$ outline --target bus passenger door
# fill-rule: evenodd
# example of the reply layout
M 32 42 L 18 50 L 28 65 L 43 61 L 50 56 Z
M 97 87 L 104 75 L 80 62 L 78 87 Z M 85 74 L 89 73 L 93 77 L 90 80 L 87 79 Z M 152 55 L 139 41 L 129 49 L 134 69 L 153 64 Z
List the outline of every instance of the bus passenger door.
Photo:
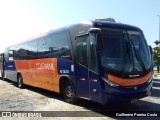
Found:
M 76 73 L 77 89 L 78 97 L 81 97 L 90 99 L 89 88 L 89 84 L 90 84 L 88 76 L 88 58 L 87 54 L 88 50 L 87 43 L 88 35 L 82 35 L 84 36 L 80 36 L 76 38 L 76 64 L 75 68 L 76 66 Z
M 81 97 L 90 99 L 97 102 L 101 102 L 101 86 L 99 73 L 98 68 L 98 57 L 96 49 L 96 35 L 91 33 L 92 34 L 86 35 L 84 35 L 76 38 L 76 73 L 77 87 L 78 97 Z
M 88 69 L 89 71 L 88 72 L 89 78 L 88 76 L 90 83 L 90 92 L 91 100 L 97 102 L 101 103 L 102 100 L 101 97 L 102 99 L 101 94 L 101 88 L 100 77 L 98 67 L 100 66 L 98 66 L 100 62 L 98 62 L 98 51 L 96 47 L 96 38 L 97 38 L 96 34 L 92 33 L 89 34 L 88 45 L 88 62 L 89 60 Z

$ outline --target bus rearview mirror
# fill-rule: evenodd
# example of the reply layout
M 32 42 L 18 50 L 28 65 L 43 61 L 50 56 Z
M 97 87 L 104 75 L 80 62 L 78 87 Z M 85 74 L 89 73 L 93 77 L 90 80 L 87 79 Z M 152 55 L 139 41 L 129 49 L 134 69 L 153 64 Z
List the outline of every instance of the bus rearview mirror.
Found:
M 103 49 L 103 42 L 102 37 L 103 39 L 101 29 L 97 28 L 90 28 L 89 31 L 89 33 L 94 34 L 95 34 L 96 38 L 96 45 L 97 49 L 101 52 Z
M 149 44 L 149 49 L 152 57 L 153 50 L 152 52 L 152 48 Z

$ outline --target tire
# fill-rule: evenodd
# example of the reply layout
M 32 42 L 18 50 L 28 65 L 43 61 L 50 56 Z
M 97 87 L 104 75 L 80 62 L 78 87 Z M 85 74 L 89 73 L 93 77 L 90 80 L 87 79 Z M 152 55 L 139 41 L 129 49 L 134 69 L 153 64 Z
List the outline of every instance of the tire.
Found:
M 22 76 L 20 75 L 18 75 L 17 82 L 17 84 L 19 88 L 23 88 L 24 87 L 23 80 Z
M 64 86 L 63 95 L 66 102 L 71 104 L 75 104 L 78 100 L 79 99 L 75 97 L 75 93 L 73 88 L 70 82 L 67 81 Z
M 2 80 L 6 80 L 5 79 L 4 76 L 5 78 L 5 73 L 3 71 L 2 76 Z

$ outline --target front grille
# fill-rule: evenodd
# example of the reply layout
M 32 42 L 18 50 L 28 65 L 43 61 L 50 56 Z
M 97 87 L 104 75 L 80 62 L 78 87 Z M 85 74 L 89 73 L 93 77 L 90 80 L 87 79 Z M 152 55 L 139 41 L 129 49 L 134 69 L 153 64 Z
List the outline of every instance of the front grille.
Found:
M 126 87 L 121 87 L 122 90 L 130 90 L 128 91 L 132 90 L 130 91 L 143 89 L 148 85 L 148 83 L 144 83 L 144 84 L 132 86 Z

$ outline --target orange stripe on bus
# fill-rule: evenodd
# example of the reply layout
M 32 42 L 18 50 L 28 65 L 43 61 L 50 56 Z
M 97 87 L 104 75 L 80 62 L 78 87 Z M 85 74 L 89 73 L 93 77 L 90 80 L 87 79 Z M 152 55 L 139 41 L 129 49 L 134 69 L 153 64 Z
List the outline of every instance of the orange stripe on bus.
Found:
M 149 72 L 148 74 L 144 76 L 139 78 L 135 78 L 125 79 L 121 78 L 108 74 L 108 79 L 113 82 L 121 86 L 132 86 L 142 84 L 144 83 L 151 77 L 152 73 L 153 72 Z
M 43 59 L 27 60 L 16 60 L 15 62 L 17 71 L 21 73 L 22 75 L 24 84 L 25 84 L 37 87 L 42 88 L 56 92 L 59 92 L 59 81 L 60 77 L 58 73 L 57 62 L 57 58 L 47 58 Z

